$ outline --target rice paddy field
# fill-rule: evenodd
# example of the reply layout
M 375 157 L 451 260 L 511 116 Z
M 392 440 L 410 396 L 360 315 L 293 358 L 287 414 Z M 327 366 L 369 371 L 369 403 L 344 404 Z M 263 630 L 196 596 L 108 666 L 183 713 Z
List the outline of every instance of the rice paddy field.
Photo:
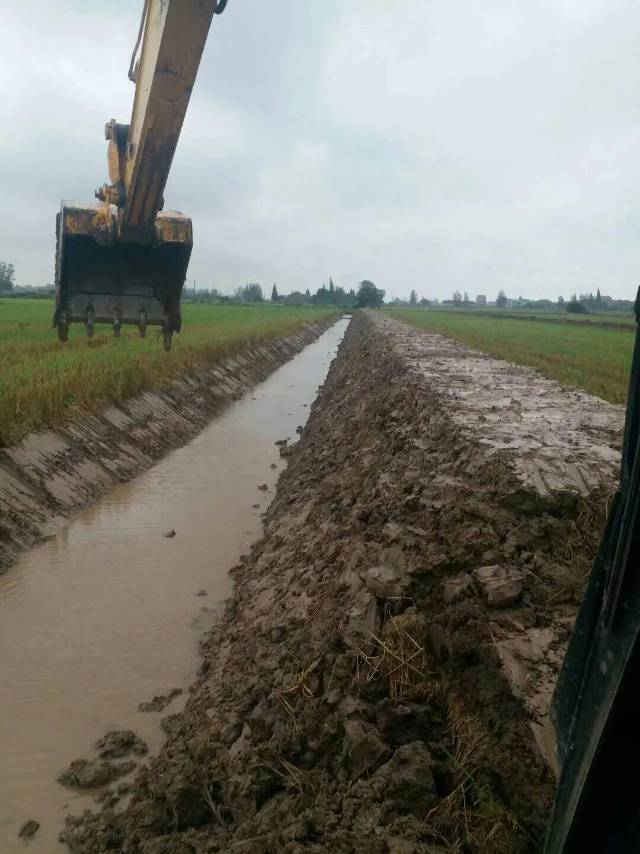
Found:
M 121 338 L 115 339 L 109 327 L 97 326 L 94 338 L 88 339 L 83 325 L 72 325 L 67 345 L 58 343 L 56 331 L 51 327 L 53 301 L 39 299 L 0 299 L 0 446 L 17 441 L 32 430 L 54 423 L 79 411 L 93 411 L 106 401 L 123 399 L 175 378 L 186 371 L 195 369 L 241 348 L 256 339 L 285 335 L 306 324 L 335 313 L 333 309 L 262 305 L 232 306 L 188 303 L 183 305 L 183 331 L 175 336 L 172 351 L 165 353 L 157 327 L 150 328 L 145 339 L 140 338 L 135 327 L 123 326 Z
M 545 375 L 566 385 L 576 386 L 613 403 L 625 403 L 634 341 L 635 324 L 633 314 L 577 315 L 538 313 L 533 316 L 522 313 L 465 310 L 393 309 L 388 313 L 419 328 L 445 335 L 474 348 L 511 362 L 537 368 Z

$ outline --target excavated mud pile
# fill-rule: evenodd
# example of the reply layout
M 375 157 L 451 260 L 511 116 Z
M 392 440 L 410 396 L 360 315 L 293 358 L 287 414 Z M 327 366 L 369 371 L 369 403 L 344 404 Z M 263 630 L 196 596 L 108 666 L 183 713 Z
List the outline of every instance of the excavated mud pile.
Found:
M 455 396 L 430 378 L 416 361 L 416 348 L 447 348 L 450 343 L 361 313 L 352 323 L 278 488 L 261 540 L 234 571 L 235 591 L 223 619 L 204 644 L 202 672 L 184 712 L 164 719 L 168 743 L 149 769 L 142 769 L 127 803 L 107 795 L 101 813 L 69 820 L 62 837 L 76 854 L 116 850 L 133 854 L 213 852 L 347 852 L 407 854 L 446 852 L 534 852 L 542 840 L 555 785 L 552 729 L 547 715 L 549 697 L 604 519 L 608 486 L 616 465 L 601 466 L 592 489 L 539 490 L 518 465 L 518 451 L 495 448 L 469 423 L 454 418 Z M 615 411 L 596 439 L 602 445 L 619 443 L 620 414 Z
M 165 388 L 146 392 L 138 397 L 109 406 L 96 415 L 76 417 L 57 429 L 32 434 L 17 445 L 0 448 L 0 573 L 12 563 L 20 552 L 53 535 L 66 524 L 66 520 L 117 483 L 130 480 L 174 448 L 187 443 L 217 414 L 319 337 L 335 320 L 335 316 L 318 321 L 284 337 L 258 340 L 200 372 L 186 375 Z

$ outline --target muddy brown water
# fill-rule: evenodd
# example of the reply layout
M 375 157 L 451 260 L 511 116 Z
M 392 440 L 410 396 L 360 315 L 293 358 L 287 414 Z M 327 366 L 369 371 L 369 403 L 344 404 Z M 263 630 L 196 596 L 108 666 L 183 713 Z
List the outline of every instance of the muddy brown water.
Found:
M 348 325 L 348 318 L 343 318 L 303 351 L 210 424 L 199 436 L 132 482 L 116 487 L 75 519 L 57 537 L 24 555 L 0 580 L 0 852 L 44 854 L 67 850 L 56 841 L 66 815 L 92 806 L 95 795 L 65 789 L 56 782 L 57 775 L 75 758 L 91 755 L 93 744 L 108 728 L 132 728 L 142 736 L 154 751 L 162 741 L 159 719 L 179 709 L 199 665 L 198 640 L 213 622 L 231 588 L 228 571 L 261 533 L 261 513 L 268 506 L 282 464 L 275 441 L 287 437 L 296 440 L 296 427 L 305 423 L 312 402 Z M 186 692 L 161 713 L 140 713 L 137 704 L 178 687 Z M 17 837 L 21 825 L 32 817 L 42 824 L 39 833 L 28 842 Z

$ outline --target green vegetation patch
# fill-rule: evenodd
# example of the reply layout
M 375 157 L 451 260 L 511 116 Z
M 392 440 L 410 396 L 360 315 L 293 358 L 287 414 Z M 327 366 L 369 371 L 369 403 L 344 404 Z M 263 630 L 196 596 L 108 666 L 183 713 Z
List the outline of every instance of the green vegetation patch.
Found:
M 150 327 L 145 339 L 140 338 L 135 327 L 123 326 L 121 339 L 115 339 L 109 327 L 98 325 L 94 339 L 87 339 L 84 325 L 72 324 L 68 344 L 60 344 L 51 323 L 53 303 L 47 300 L 27 299 L 0 299 L 0 446 L 15 442 L 32 430 L 61 421 L 74 413 L 95 411 L 107 401 L 121 400 L 178 377 L 188 371 L 200 369 L 256 340 L 287 335 L 302 326 L 337 313 L 334 309 L 267 305 L 241 306 L 185 304 L 183 308 L 183 332 L 175 336 L 172 350 L 165 354 L 158 328 Z
M 458 310 L 450 311 L 421 309 L 411 310 L 390 310 L 390 314 L 419 328 L 443 334 L 472 347 L 508 361 L 537 368 L 547 376 L 567 385 L 576 386 L 613 403 L 626 403 L 634 337 L 626 328 L 612 329 L 593 324 L 575 323 L 549 323 L 521 318 L 508 318 Z
M 490 316 L 497 320 L 502 319 L 536 320 L 541 322 L 554 323 L 578 323 L 599 326 L 606 328 L 622 328 L 628 331 L 635 331 L 635 315 L 631 312 L 612 311 L 595 313 L 574 314 L 563 311 L 538 311 L 530 309 L 524 309 L 510 308 L 506 309 L 494 308 L 479 308 L 472 306 L 454 310 L 457 314 L 460 310 L 479 316 Z M 431 306 L 430 311 L 444 311 L 450 313 L 451 309 L 442 309 L 438 306 Z

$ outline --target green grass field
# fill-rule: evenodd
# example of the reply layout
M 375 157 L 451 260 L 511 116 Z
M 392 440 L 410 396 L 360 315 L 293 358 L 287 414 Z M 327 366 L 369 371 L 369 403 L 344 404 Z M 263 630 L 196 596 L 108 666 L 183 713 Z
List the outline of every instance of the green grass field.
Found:
M 121 339 L 115 339 L 109 327 L 97 326 L 94 339 L 88 339 L 83 325 L 72 325 L 68 344 L 60 344 L 51 323 L 53 304 L 50 300 L 0 299 L 0 446 L 16 441 L 34 429 L 58 422 L 79 411 L 95 411 L 104 401 L 124 399 L 206 364 L 244 346 L 252 340 L 283 335 L 305 324 L 336 313 L 335 310 L 264 305 L 254 306 L 235 306 L 184 304 L 183 309 L 183 332 L 175 336 L 172 350 L 165 354 L 157 327 L 150 328 L 145 339 L 140 339 L 135 327 L 123 327 Z
M 623 404 L 626 400 L 634 338 L 626 324 L 617 329 L 605 327 L 592 323 L 568 322 L 545 322 L 540 319 L 511 318 L 483 312 L 459 310 L 398 309 L 390 310 L 390 314 L 419 328 L 446 335 L 472 347 L 512 362 L 537 368 L 546 375 L 564 384 L 576 386 L 611 402 Z
M 574 314 L 563 311 L 546 311 L 531 309 L 480 307 L 472 306 L 471 307 L 455 309 L 456 314 L 463 312 L 475 316 L 489 316 L 497 320 L 515 319 L 524 320 L 532 320 L 550 323 L 592 325 L 607 328 L 634 330 L 636 322 L 634 312 L 611 311 L 580 314 Z M 451 313 L 451 308 L 436 306 L 431 306 L 430 311 Z

